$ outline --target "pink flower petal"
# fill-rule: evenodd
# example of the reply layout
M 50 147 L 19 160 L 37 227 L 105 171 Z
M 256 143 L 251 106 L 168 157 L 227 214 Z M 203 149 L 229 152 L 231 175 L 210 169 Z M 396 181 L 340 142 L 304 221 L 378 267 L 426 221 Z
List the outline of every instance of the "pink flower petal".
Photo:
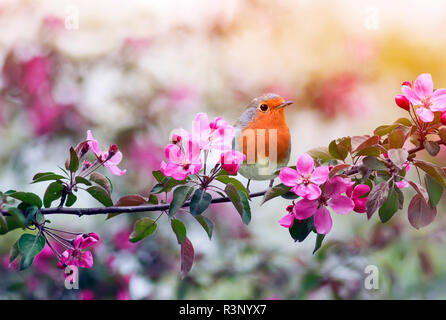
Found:
M 368 185 L 364 184 L 360 184 L 355 187 L 355 188 L 352 195 L 353 198 L 358 198 L 364 195 L 368 192 L 370 191 L 370 187 Z
M 357 212 L 358 213 L 365 213 L 366 211 L 366 206 L 367 198 L 361 198 L 359 199 L 355 199 L 354 202 L 355 205 L 353 211 Z
M 318 185 L 322 185 L 321 184 L 326 182 L 328 178 L 329 171 L 329 167 L 327 166 L 320 166 L 315 169 L 311 176 L 311 182 L 312 182 Z
M 293 226 L 294 222 L 294 218 L 293 214 L 288 214 L 282 218 L 279 221 L 278 219 L 278 223 L 282 226 L 286 228 L 291 228 Z
M 87 143 L 90 149 L 96 156 L 100 156 L 101 154 L 101 150 L 100 150 L 98 141 L 93 137 L 91 130 L 88 130 L 87 133 L 87 138 L 88 142 Z
M 298 195 L 308 200 L 315 200 L 319 198 L 321 194 L 321 190 L 318 186 L 313 184 L 310 184 L 306 186 L 304 185 L 300 185 L 296 188 L 293 188 L 292 191 L 296 193 Z
M 445 111 L 446 107 L 446 89 L 438 89 L 436 90 L 435 90 L 430 99 L 430 101 L 434 104 L 431 106 L 431 110 L 436 111 Z
M 400 189 L 402 189 L 408 187 L 408 185 L 409 185 L 407 181 L 403 180 L 402 180 L 398 182 L 395 182 L 395 185 Z
M 421 120 L 426 123 L 430 122 L 434 119 L 434 115 L 432 111 L 426 108 L 422 107 L 421 107 L 417 109 L 416 112 Z
M 326 196 L 331 197 L 338 195 L 342 193 L 346 192 L 347 188 L 345 181 L 341 177 L 337 176 L 336 177 L 329 179 L 329 181 L 325 184 L 324 193 Z
M 417 105 L 421 104 L 421 100 L 418 96 L 413 89 L 408 86 L 402 86 L 402 91 L 406 97 L 412 104 Z
M 291 187 L 296 186 L 299 182 L 300 175 L 299 175 L 297 171 L 291 168 L 285 167 L 280 170 L 279 177 L 282 183 L 287 186 Z
M 109 164 L 107 160 L 107 162 L 103 164 L 111 173 L 115 175 L 120 176 L 124 175 L 127 171 L 126 169 L 122 170 L 117 166 L 113 164 Z
M 305 153 L 298 158 L 297 165 L 297 171 L 301 174 L 305 175 L 309 175 L 313 172 L 314 166 L 314 162 L 313 158 L 309 155 Z
M 330 231 L 332 227 L 333 222 L 331 216 L 329 212 L 325 207 L 320 207 L 322 208 L 317 209 L 315 214 L 314 217 L 314 224 L 316 228 L 317 233 L 322 234 L 328 234 Z
M 334 197 L 329 201 L 329 205 L 336 213 L 341 214 L 347 214 L 351 212 L 355 206 L 353 200 L 345 196 L 341 196 L 337 195 L 339 196 Z
M 307 200 L 308 199 L 303 199 L 298 202 L 294 205 L 293 211 L 295 218 L 299 220 L 304 220 L 310 217 L 315 213 L 317 209 L 318 203 L 317 201 Z
M 420 74 L 415 81 L 414 88 L 416 93 L 418 97 L 422 98 L 426 98 L 430 96 L 433 92 L 433 83 L 432 79 L 431 74 L 425 74 Z
M 181 149 L 177 145 L 173 144 L 168 144 L 164 150 L 165 156 L 169 161 L 170 162 L 177 164 L 179 164 L 181 163 L 183 159 L 183 155 Z

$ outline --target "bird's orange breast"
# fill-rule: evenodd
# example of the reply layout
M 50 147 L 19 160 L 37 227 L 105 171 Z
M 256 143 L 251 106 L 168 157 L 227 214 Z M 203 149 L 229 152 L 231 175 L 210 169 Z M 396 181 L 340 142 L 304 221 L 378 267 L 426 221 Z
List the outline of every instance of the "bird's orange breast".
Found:
M 243 153 L 247 156 L 249 164 L 249 155 L 248 148 L 255 148 L 255 162 L 257 162 L 259 157 L 270 157 L 270 151 L 273 152 L 270 148 L 276 146 L 277 148 L 277 163 L 281 163 L 289 156 L 290 138 L 289 129 L 285 119 L 285 114 L 283 109 L 273 111 L 267 114 L 260 114 L 250 122 L 250 124 L 242 130 L 242 135 L 239 136 L 238 143 L 243 146 Z M 270 136 L 273 140 L 276 135 L 277 140 L 274 144 L 274 140 L 270 141 Z M 264 143 L 264 149 L 262 146 Z

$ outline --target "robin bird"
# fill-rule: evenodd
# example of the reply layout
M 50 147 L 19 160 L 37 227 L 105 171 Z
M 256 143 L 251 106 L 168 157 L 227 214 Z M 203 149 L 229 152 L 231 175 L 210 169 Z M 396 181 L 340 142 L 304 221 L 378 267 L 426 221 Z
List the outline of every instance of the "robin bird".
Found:
M 241 152 L 246 155 L 246 159 L 241 165 L 239 171 L 241 175 L 248 179 L 247 188 L 249 191 L 249 185 L 251 180 L 271 180 L 270 187 L 271 187 L 277 174 L 278 169 L 287 165 L 289 161 L 291 149 L 291 141 L 289 129 L 285 117 L 285 107 L 293 103 L 290 101 L 286 101 L 280 96 L 276 94 L 268 93 L 260 96 L 252 100 L 235 125 L 236 133 L 233 142 L 234 149 Z

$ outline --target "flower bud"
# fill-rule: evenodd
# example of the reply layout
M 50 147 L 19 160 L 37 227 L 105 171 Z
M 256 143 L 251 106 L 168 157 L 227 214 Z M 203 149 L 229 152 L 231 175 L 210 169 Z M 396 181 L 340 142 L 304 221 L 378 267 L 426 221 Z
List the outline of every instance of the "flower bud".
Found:
M 441 123 L 444 125 L 446 125 L 446 111 L 445 111 L 443 112 L 442 113 L 440 119 Z
M 172 144 L 177 144 L 181 142 L 182 138 L 180 135 L 174 134 L 172 136 Z
M 109 160 L 111 158 L 118 152 L 118 146 L 117 148 L 116 144 L 112 144 L 109 149 L 108 152 L 108 153 L 107 157 L 105 161 Z
M 84 160 L 82 168 L 82 171 L 84 171 L 92 166 L 92 163 L 88 160 Z
M 407 111 L 411 110 L 410 109 L 410 103 L 408 99 L 403 95 L 396 95 L 395 97 L 395 101 L 397 105 L 401 108 L 406 110 Z
M 410 86 L 408 87 L 412 88 L 412 83 L 408 81 L 404 81 L 402 84 L 402 86 Z

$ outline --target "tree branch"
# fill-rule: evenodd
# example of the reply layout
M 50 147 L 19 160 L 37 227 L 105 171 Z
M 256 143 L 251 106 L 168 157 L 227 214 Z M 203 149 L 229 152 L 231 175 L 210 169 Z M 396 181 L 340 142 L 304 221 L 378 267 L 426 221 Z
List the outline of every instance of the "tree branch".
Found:
M 93 208 L 68 208 L 64 207 L 44 208 L 40 209 L 40 211 L 43 215 L 58 214 L 78 215 L 78 216 L 103 214 L 116 213 L 133 213 L 140 212 L 159 211 L 168 210 L 170 205 L 168 204 L 161 205 L 152 205 L 130 206 L 116 206 Z M 210 203 L 224 203 L 232 201 L 228 197 L 220 198 L 213 198 Z M 250 196 L 252 198 L 263 196 L 267 190 L 253 193 L 251 193 Z M 186 201 L 182 207 L 190 207 L 190 201 Z M 6 211 L 1 210 L 1 213 L 5 216 L 11 215 Z

